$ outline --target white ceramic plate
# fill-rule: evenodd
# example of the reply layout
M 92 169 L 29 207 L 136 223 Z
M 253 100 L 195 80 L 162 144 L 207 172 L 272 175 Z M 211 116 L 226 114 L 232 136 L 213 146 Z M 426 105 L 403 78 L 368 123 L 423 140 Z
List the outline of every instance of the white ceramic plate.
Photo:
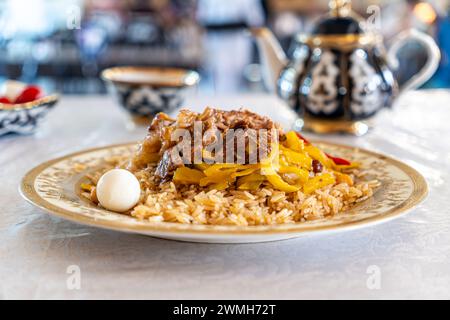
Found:
M 364 170 L 368 170 L 370 179 L 378 179 L 381 183 L 373 197 L 360 203 L 349 210 L 331 218 L 292 224 L 264 226 L 223 226 L 197 225 L 163 222 L 156 223 L 138 220 L 130 216 L 111 212 L 100 208 L 80 197 L 79 183 L 87 173 L 102 165 L 103 158 L 133 152 L 136 144 L 115 145 L 83 151 L 43 163 L 26 174 L 21 183 L 20 191 L 24 198 L 36 206 L 56 216 L 82 224 L 119 231 L 141 234 L 168 239 L 184 241 L 216 243 L 242 243 L 272 241 L 293 238 L 319 232 L 341 231 L 368 226 L 397 217 L 406 212 L 424 199 L 427 193 L 427 186 L 425 180 L 416 170 L 397 160 L 363 149 L 322 142 L 315 142 L 316 145 L 333 155 L 350 158 L 361 163 Z M 83 168 L 75 171 L 74 168 Z

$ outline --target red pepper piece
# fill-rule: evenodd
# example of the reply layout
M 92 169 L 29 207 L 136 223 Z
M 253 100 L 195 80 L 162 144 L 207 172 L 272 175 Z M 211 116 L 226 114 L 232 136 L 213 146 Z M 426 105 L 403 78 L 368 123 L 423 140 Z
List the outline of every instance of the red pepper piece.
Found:
M 302 140 L 305 142 L 303 143 L 309 144 L 311 143 L 298 132 L 295 132 L 298 137 Z
M 42 93 L 42 91 L 38 86 L 30 85 L 25 88 L 20 95 L 16 98 L 15 103 L 24 103 L 33 101 L 41 97 Z
M 333 160 L 333 162 L 337 165 L 351 165 L 351 162 L 345 159 L 337 157 L 334 157 L 326 153 L 326 156 L 332 160 Z
M 0 98 L 0 103 L 7 104 L 11 104 L 11 102 L 7 97 L 3 96 L 1 97 Z

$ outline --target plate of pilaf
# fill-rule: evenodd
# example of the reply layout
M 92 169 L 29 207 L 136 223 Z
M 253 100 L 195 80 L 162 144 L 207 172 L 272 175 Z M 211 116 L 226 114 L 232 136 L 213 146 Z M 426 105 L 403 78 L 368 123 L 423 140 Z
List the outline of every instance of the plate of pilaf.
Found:
M 321 232 L 342 231 L 368 226 L 398 217 L 420 203 L 427 195 L 427 183 L 421 174 L 401 161 L 364 149 L 322 141 L 310 141 L 298 132 L 284 130 L 270 119 L 245 109 L 226 111 L 206 107 L 200 114 L 183 108 L 174 119 L 161 112 L 152 120 L 146 137 L 141 141 L 86 150 L 46 162 L 29 171 L 22 180 L 20 190 L 23 197 L 34 205 L 56 216 L 86 225 L 174 240 L 215 243 L 242 243 L 272 241 L 299 237 Z

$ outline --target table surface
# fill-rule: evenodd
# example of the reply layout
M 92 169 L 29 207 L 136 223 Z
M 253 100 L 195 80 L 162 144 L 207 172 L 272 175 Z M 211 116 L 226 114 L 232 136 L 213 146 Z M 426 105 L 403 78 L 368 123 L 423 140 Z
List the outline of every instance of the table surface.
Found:
M 28 170 L 42 162 L 65 154 L 96 146 L 139 140 L 145 135 L 145 128 L 133 126 L 112 100 L 104 96 L 64 97 L 37 134 L 30 136 L 9 136 L 0 138 L 0 177 L 1 181 L 0 204 L 0 298 L 13 299 L 83 298 L 218 299 L 387 298 L 450 298 L 450 188 L 446 184 L 450 177 L 450 91 L 416 91 L 402 96 L 393 110 L 387 110 L 377 116 L 374 129 L 364 137 L 326 136 L 320 138 L 366 148 L 398 158 L 420 171 L 426 178 L 431 192 L 425 202 L 404 216 L 386 223 L 348 232 L 316 235 L 292 240 L 257 244 L 223 245 L 184 243 L 98 229 L 75 224 L 49 215 L 25 202 L 18 193 L 19 180 Z M 221 96 L 191 97 L 185 104 L 199 111 L 206 105 L 228 108 L 244 106 L 272 117 L 288 127 L 296 116 L 275 98 L 267 95 Z M 73 288 L 72 266 L 79 270 L 80 289 Z

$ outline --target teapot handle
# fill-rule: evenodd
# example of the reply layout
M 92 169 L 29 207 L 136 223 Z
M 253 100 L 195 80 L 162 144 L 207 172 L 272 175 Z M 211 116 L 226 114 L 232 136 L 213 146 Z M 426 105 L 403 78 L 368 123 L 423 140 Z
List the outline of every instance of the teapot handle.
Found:
M 440 50 L 433 38 L 427 34 L 414 29 L 410 29 L 400 33 L 395 37 L 391 46 L 388 51 L 387 56 L 388 62 L 392 69 L 398 69 L 399 63 L 397 57 L 398 50 L 402 48 L 406 43 L 408 41 L 412 39 L 422 44 L 425 48 L 427 52 L 428 58 L 423 68 L 413 76 L 400 87 L 400 93 L 411 89 L 415 89 L 419 87 L 432 77 L 439 65 L 441 55 Z

